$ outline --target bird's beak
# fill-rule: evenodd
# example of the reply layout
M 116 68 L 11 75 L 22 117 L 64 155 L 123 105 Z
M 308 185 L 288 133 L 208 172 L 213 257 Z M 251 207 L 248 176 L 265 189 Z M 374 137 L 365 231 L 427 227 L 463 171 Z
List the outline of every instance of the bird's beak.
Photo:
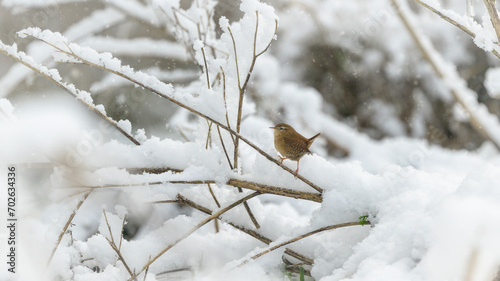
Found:
M 275 129 L 277 127 L 268 127 L 271 129 Z

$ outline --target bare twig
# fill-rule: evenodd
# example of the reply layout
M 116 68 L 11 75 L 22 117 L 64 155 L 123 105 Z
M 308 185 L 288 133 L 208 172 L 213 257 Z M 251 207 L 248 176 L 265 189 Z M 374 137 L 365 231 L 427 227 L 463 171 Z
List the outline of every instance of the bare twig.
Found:
M 302 261 L 303 264 L 311 265 L 314 264 L 314 261 L 311 259 L 295 251 L 288 248 L 286 248 L 285 253 L 286 254 L 295 258 L 301 261 Z
M 180 203 L 180 201 L 178 200 L 160 200 L 158 201 L 153 201 L 149 203 L 154 204 L 172 203 Z
M 500 41 L 500 21 L 499 17 L 495 4 L 496 1 L 494 0 L 484 0 L 484 3 L 487 9 L 490 16 L 491 21 L 496 33 L 497 37 L 497 41 Z
M 189 206 L 193 208 L 201 211 L 207 214 L 212 215 L 212 211 L 211 210 L 200 205 L 185 197 L 180 194 L 177 195 L 178 200 L 178 204 L 179 203 Z
M 120 249 L 119 249 L 114 241 L 113 234 L 111 228 L 109 224 L 105 210 L 103 208 L 103 212 L 105 219 L 105 221 L 109 231 L 111 239 L 110 239 L 105 236 L 104 237 L 115 252 L 118 256 L 118 258 L 123 264 L 128 272 L 132 278 L 131 280 L 135 280 L 137 276 L 133 273 L 121 253 Z
M 123 233 L 124 228 L 126 221 L 127 215 L 125 215 L 122 222 L 121 231 L 120 233 Z M 120 251 L 121 249 L 123 239 L 123 235 L 120 235 L 120 240 L 118 248 Z
M 126 169 L 128 173 L 134 174 L 141 173 L 160 174 L 167 172 L 178 173 L 182 172 L 184 170 L 167 167 L 163 168 L 147 167 L 145 168 L 124 168 Z
M 228 115 L 228 110 L 226 96 L 226 78 L 224 70 L 222 67 L 220 67 L 222 75 L 223 87 L 223 97 L 225 110 L 225 114 L 227 125 L 227 127 L 231 129 L 230 123 Z M 234 145 L 235 144 L 235 140 L 233 135 L 231 133 L 230 135 Z
M 344 227 L 360 225 L 360 223 L 356 221 L 357 222 L 353 222 L 333 225 L 321 228 L 310 232 L 291 239 L 279 244 L 269 248 L 266 250 L 259 253 L 251 257 L 250 259 L 256 259 L 264 255 L 281 247 L 300 240 L 302 239 L 321 232 L 333 229 L 341 228 Z M 248 263 L 248 259 L 237 266 L 239 267 L 247 263 Z M 370 225 L 370 221 L 366 221 L 363 225 Z
M 144 276 L 144 277 L 143 281 L 146 281 L 146 278 L 149 270 L 149 266 L 148 266 L 145 271 Z M 150 258 L 148 259 L 151 259 L 151 255 Z
M 204 49 L 202 46 L 201 50 L 203 57 L 205 69 L 207 84 L 208 89 L 210 89 L 210 81 L 209 77 L 207 61 L 206 58 Z
M 64 235 L 71 224 L 71 223 L 77 212 L 88 197 L 91 193 L 92 193 L 93 189 L 89 190 L 78 203 L 75 209 L 68 219 L 65 225 L 60 233 L 57 241 L 55 246 L 52 251 L 47 263 L 47 265 L 49 265 Z
M 208 122 L 210 121 L 206 120 L 208 124 L 208 130 L 207 135 L 206 144 L 205 148 L 207 149 L 211 146 L 209 146 L 211 139 L 211 131 L 213 123 L 214 122 Z
M 222 207 L 221 206 L 216 196 L 211 187 L 211 184 L 209 183 L 207 184 L 208 186 L 209 191 L 212 196 L 212 197 L 218 208 Z
M 254 192 L 238 200 L 208 217 L 202 221 L 190 230 L 181 236 L 172 243 L 165 248 L 152 259 L 145 265 L 144 265 L 142 269 L 136 276 L 141 273 L 154 262 L 169 250 L 183 240 L 189 236 L 204 225 L 216 218 L 217 218 L 224 213 L 254 197 L 259 195 L 259 192 Z M 135 276 L 132 276 L 129 280 L 133 280 Z
M 220 139 L 223 150 L 229 165 L 230 169 L 233 170 L 233 166 L 230 159 L 224 143 L 220 130 L 220 127 L 217 125 L 218 134 Z
M 111 242 L 115 243 L 114 241 L 114 237 L 113 237 L 111 228 L 109 224 L 105 210 L 104 208 L 103 211 L 103 212 L 106 224 L 108 228 L 109 234 L 110 232 Z

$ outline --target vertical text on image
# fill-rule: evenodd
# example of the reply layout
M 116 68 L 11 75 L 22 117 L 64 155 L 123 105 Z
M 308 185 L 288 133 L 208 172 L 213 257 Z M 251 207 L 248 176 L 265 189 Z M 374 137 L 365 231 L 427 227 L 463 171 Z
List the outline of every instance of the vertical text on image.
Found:
M 16 197 L 17 193 L 16 186 L 16 168 L 13 166 L 9 166 L 7 173 L 7 213 L 6 226 L 8 230 L 7 241 L 7 254 L 6 256 L 8 265 L 7 270 L 12 273 L 16 273 L 16 265 L 17 261 L 16 252 L 17 254 L 16 247 L 17 247 L 16 242 L 17 227 L 16 204 L 17 202 Z

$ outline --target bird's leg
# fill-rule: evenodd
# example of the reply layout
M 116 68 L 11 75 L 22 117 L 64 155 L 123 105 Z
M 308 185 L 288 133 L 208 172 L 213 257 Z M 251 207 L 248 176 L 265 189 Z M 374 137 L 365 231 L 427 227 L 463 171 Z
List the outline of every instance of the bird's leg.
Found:
M 298 177 L 299 165 L 300 158 L 297 162 L 297 166 L 295 178 L 297 178 Z
M 279 157 L 281 161 L 280 164 L 282 164 L 285 159 L 288 159 L 286 157 L 282 157 L 278 155 L 278 157 Z

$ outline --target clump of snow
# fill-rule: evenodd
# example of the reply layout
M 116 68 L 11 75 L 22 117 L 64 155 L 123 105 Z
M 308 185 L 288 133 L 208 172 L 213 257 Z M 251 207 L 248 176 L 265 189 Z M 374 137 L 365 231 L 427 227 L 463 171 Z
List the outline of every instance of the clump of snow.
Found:
M 128 120 L 119 120 L 117 123 L 118 127 L 119 127 L 129 134 L 130 134 L 132 130 L 132 126 L 130 121 Z

